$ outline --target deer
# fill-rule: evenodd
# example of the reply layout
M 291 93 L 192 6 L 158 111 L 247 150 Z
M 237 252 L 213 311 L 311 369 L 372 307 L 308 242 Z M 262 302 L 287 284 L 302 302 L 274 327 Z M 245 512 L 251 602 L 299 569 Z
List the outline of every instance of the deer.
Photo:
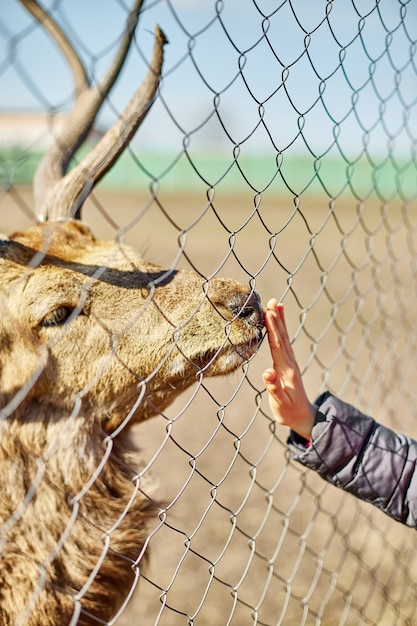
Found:
M 135 0 L 128 16 L 127 27 L 110 68 L 99 83 L 94 86 L 79 55 L 55 19 L 35 0 L 20 1 L 56 43 L 70 66 L 75 84 L 73 107 L 38 168 L 33 183 L 36 220 L 31 227 L 0 239 L 0 622 L 3 626 L 92 625 L 114 623 L 125 607 L 148 556 L 147 543 L 149 523 L 161 516 L 162 507 L 144 492 L 137 469 L 140 455 L 131 437 L 135 424 L 161 414 L 180 393 L 206 376 L 226 376 L 254 356 L 263 336 L 263 313 L 258 293 L 234 280 L 218 277 L 204 278 L 196 271 L 175 267 L 163 268 L 143 260 L 137 251 L 120 241 L 100 241 L 82 220 L 82 206 L 92 190 L 125 149 L 156 100 L 162 76 L 165 34 L 156 26 L 153 51 L 145 77 L 120 116 L 84 158 L 70 169 L 75 152 L 88 136 L 98 112 L 121 71 L 139 19 L 143 0 Z

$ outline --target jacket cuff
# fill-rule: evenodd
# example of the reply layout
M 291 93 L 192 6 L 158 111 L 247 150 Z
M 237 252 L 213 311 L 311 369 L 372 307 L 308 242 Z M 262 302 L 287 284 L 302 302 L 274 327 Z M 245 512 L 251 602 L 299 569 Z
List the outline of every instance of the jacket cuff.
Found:
M 344 471 L 339 475 L 347 478 L 350 474 L 348 467 L 354 457 L 359 454 L 366 439 L 370 436 L 375 426 L 373 419 L 360 413 L 356 408 L 338 399 L 329 392 L 324 392 L 315 402 L 317 409 L 316 419 L 312 431 L 311 443 L 291 431 L 288 442 L 293 458 L 324 476 L 337 473 L 343 468 L 348 471 Z

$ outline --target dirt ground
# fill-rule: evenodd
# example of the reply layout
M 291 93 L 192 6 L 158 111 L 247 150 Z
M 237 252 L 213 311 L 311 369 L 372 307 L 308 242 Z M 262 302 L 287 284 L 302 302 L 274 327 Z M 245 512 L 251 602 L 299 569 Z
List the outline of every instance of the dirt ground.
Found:
M 143 466 L 147 466 L 142 489 L 166 506 L 149 534 L 149 564 L 141 573 L 133 600 L 117 621 L 117 625 L 166 626 L 327 625 L 371 624 L 377 626 L 415 624 L 417 577 L 415 532 L 396 524 L 380 512 L 331 487 L 287 458 L 285 430 L 272 423 L 261 381 L 261 371 L 270 364 L 266 344 L 246 367 L 223 380 L 205 380 L 202 385 L 188 391 L 162 415 L 135 428 Z M 161 265 L 193 267 L 207 277 L 218 273 L 254 283 L 265 304 L 269 297 L 284 298 L 291 335 L 312 397 L 327 387 L 397 429 L 417 436 L 413 411 L 417 397 L 414 380 L 416 368 L 415 328 L 417 213 L 413 207 L 407 214 L 399 204 L 383 208 L 376 199 L 360 206 L 351 199 L 341 199 L 331 206 L 327 199 L 303 198 L 297 206 L 291 198 L 216 193 L 211 204 L 204 195 L 166 194 L 161 190 L 156 201 L 146 194 L 99 193 L 87 204 L 84 217 L 98 237 L 114 239 L 117 234 L 139 249 L 146 258 Z M 29 225 L 30 192 L 21 189 L 0 199 L 0 230 L 7 232 Z

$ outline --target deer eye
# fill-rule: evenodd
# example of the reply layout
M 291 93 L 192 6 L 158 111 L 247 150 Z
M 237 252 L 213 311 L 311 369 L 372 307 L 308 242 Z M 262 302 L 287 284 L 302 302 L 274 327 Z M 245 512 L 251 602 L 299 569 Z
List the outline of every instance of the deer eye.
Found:
M 45 327 L 59 326 L 64 324 L 68 319 L 73 312 L 73 308 L 66 306 L 60 306 L 46 315 L 42 321 L 42 326 Z

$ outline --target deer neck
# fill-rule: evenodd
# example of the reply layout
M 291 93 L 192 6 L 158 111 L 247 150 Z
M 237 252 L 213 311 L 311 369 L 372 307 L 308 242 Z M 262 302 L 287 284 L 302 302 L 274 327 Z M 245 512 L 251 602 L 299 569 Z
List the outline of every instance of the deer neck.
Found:
M 133 566 L 141 557 L 147 534 L 145 524 L 155 513 L 155 506 L 138 492 L 134 470 L 130 463 L 130 444 L 125 435 L 114 441 L 107 438 L 97 425 L 83 417 L 45 415 L 35 409 L 34 413 L 2 425 L 0 452 L 0 491 L 3 502 L 1 507 L 3 530 L 0 534 L 0 553 L 3 571 L 7 571 L 7 562 L 15 563 L 17 551 L 23 567 L 35 570 L 22 583 L 23 606 L 38 592 L 36 586 L 29 588 L 36 580 L 42 590 L 36 602 L 36 611 L 46 611 L 54 623 L 67 623 L 73 614 L 74 603 L 71 597 L 81 592 L 80 601 L 84 610 L 104 620 L 111 618 L 127 596 L 134 581 Z M 3 597 L 2 606 L 7 607 L 10 595 L 10 610 L 16 610 L 15 590 L 7 588 L 7 578 L 3 580 L 0 572 L 0 585 Z M 80 618 L 80 624 L 97 623 L 86 615 Z M 41 568 L 46 567 L 47 581 L 42 583 Z

